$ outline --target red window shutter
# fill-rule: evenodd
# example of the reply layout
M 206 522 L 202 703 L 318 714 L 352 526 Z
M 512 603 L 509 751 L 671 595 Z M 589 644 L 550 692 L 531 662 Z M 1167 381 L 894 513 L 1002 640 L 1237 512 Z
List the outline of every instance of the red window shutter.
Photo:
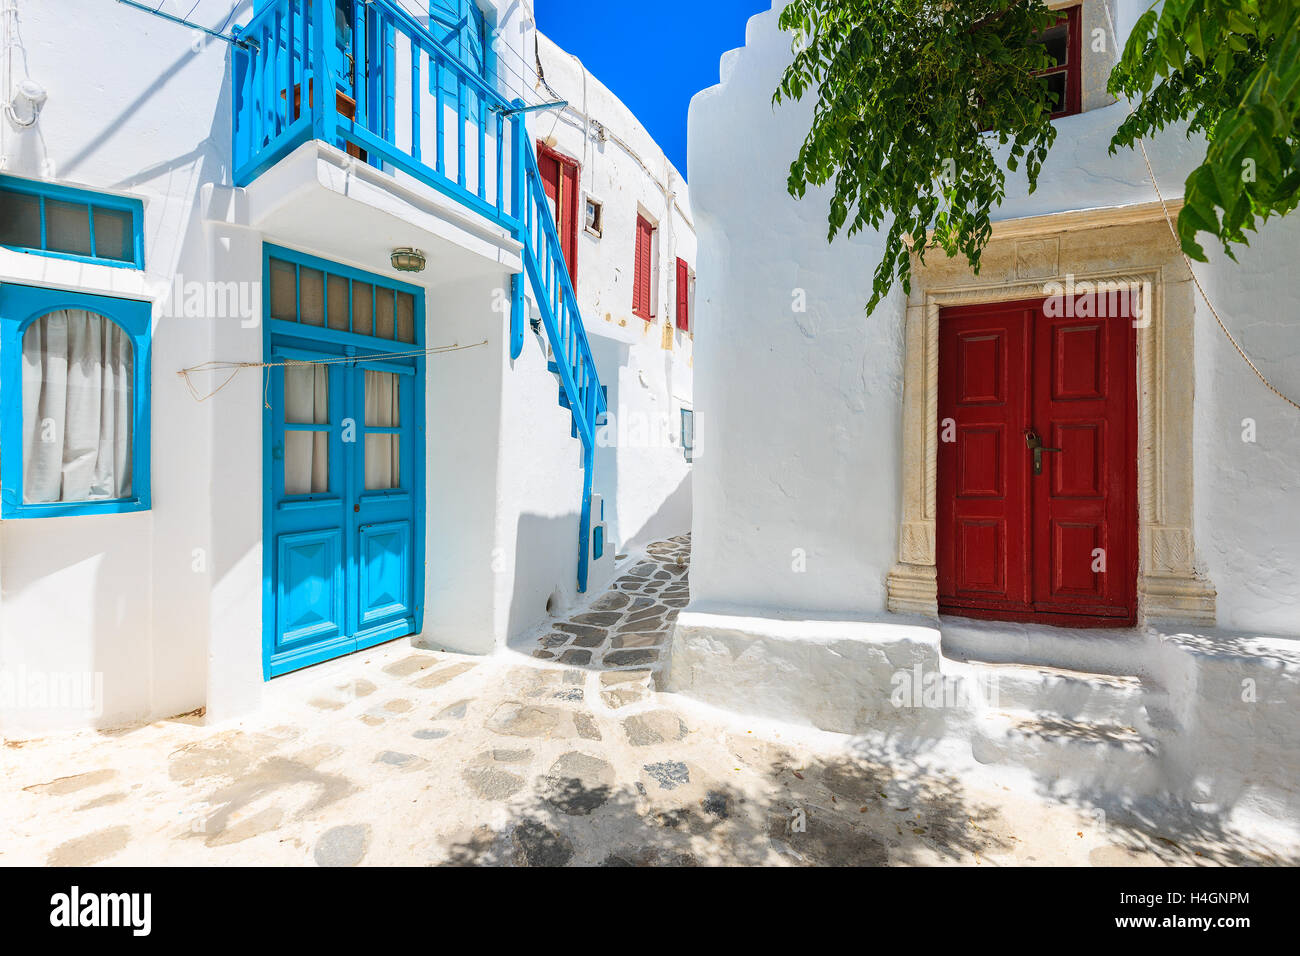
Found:
M 634 314 L 648 321 L 653 317 L 651 311 L 651 292 L 653 268 L 652 263 L 652 253 L 653 227 L 644 217 L 638 216 L 635 256 L 633 308 Z
M 676 285 L 677 310 L 676 315 L 676 327 L 683 331 L 690 331 L 690 326 L 689 304 L 690 300 L 690 272 L 689 267 L 685 261 L 679 258 L 677 262 Z
M 633 313 L 638 316 L 642 316 L 642 286 L 643 282 L 642 273 L 643 256 L 642 251 L 643 239 L 642 220 L 638 217 L 634 258 Z
M 642 296 L 643 313 L 648 319 L 653 317 L 652 307 L 653 269 L 652 249 L 653 245 L 653 227 L 649 221 L 643 221 L 643 230 L 644 240 L 642 246 L 643 261 L 642 270 L 643 287 Z

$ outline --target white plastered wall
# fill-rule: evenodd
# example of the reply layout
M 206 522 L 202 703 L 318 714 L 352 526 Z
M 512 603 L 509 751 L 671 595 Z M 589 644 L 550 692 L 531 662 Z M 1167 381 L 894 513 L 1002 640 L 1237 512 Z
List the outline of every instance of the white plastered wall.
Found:
M 255 709 L 271 687 L 262 678 L 262 377 L 246 369 L 208 401 L 196 402 L 176 372 L 208 361 L 259 363 L 262 358 L 260 291 L 263 241 L 276 242 L 366 270 L 387 273 L 386 252 L 420 229 L 433 241 L 459 242 L 476 267 L 457 279 L 432 269 L 425 278 L 429 343 L 487 341 L 483 347 L 430 358 L 428 378 L 428 491 L 425 644 L 484 654 L 543 621 L 549 596 L 573 600 L 581 483 L 579 451 L 535 340 L 512 369 L 506 353 L 507 316 L 497 306 L 518 261 L 500 240 L 474 234 L 454 211 L 440 212 L 398 191 L 376 198 L 375 183 L 340 157 L 293 156 L 300 178 L 274 193 L 231 187 L 229 45 L 124 6 L 81 0 L 53 4 L 17 0 L 24 70 L 50 93 L 36 128 L 21 134 L 4 125 L 4 173 L 128 195 L 143 199 L 146 268 L 143 273 L 0 251 L 0 279 L 148 300 L 154 304 L 152 420 L 153 507 L 149 513 L 4 522 L 0 529 L 0 672 L 16 692 L 0 701 L 0 733 L 21 736 L 63 727 L 113 725 L 207 708 L 209 719 L 223 720 Z M 249 315 L 184 317 L 168 300 L 178 282 L 256 284 Z M 493 3 L 501 56 L 532 54 L 532 4 Z M 33 679 L 90 681 L 89 706 L 24 706 L 33 698 L 13 682 Z M 312 212 L 308 190 L 369 193 L 365 225 Z M 252 4 L 230 0 L 202 0 L 188 15 L 209 26 L 246 21 Z M 285 229 L 285 202 L 319 220 Z M 221 385 L 227 372 L 194 374 L 201 395 Z
M 870 317 L 863 312 L 881 243 L 874 232 L 826 244 L 827 190 L 813 191 L 800 203 L 786 195 L 785 176 L 812 115 L 810 101 L 771 109 L 770 96 L 791 53 L 772 11 L 750 20 L 746 48 L 723 56 L 722 84 L 696 96 L 691 113 L 693 192 L 702 245 L 699 411 L 709 442 L 697 469 L 693 592 L 697 605 L 877 612 L 884 609 L 885 577 L 896 557 L 899 521 L 904 302 L 896 289 Z M 1280 634 L 1300 634 L 1295 579 L 1279 570 L 1300 558 L 1300 533 L 1281 504 L 1300 460 L 1294 411 L 1266 391 L 1230 347 L 1196 296 L 1195 536 L 1219 592 L 1220 620 Z M 1105 147 L 1125 108 L 1121 103 L 1066 118 L 1032 197 L 1013 174 L 998 220 L 1150 202 L 1156 198 L 1140 153 L 1125 151 L 1108 158 Z M 1211 297 L 1262 370 L 1295 393 L 1295 335 L 1287 335 L 1298 292 L 1286 264 L 1299 224 L 1288 220 L 1270 225 L 1233 266 L 1218 254 L 1197 269 Z M 1168 194 L 1177 197 L 1199 147 L 1173 129 L 1147 143 L 1156 174 Z M 1250 446 L 1240 440 L 1243 419 L 1254 418 L 1266 437 Z M 1227 480 L 1251 490 L 1248 498 L 1223 490 Z M 1242 514 L 1243 503 L 1259 500 L 1264 506 Z M 763 143 L 760 150 L 735 148 L 737 143 Z M 791 306 L 806 293 L 806 312 Z
M 907 479 L 906 448 L 928 425 L 903 413 L 908 349 L 906 301 L 896 288 L 869 317 L 864 311 L 882 244 L 877 232 L 825 241 L 830 190 L 812 190 L 798 203 L 785 192 L 788 169 L 811 122 L 812 101 L 772 108 L 771 96 L 790 57 L 790 39 L 776 28 L 779 5 L 749 21 L 745 47 L 721 58 L 721 84 L 696 95 L 690 113 L 692 196 L 700 241 L 698 414 L 706 442 L 696 467 L 691 607 L 679 618 L 668 687 L 738 711 L 806 722 L 834 730 L 935 739 L 963 733 L 960 718 L 917 730 L 916 716 L 881 708 L 891 691 L 883 677 L 919 659 L 929 668 L 946 667 L 947 623 L 886 610 L 888 575 L 899 559 Z M 1097 641 L 1055 629 L 980 626 L 962 651 L 998 662 L 1052 663 L 1074 669 L 1141 675 L 1170 700 L 1179 730 L 1163 729 L 1160 786 L 1179 797 L 1230 808 L 1246 794 L 1294 825 L 1299 804 L 1295 752 L 1284 740 L 1300 709 L 1296 638 L 1300 637 L 1300 510 L 1293 505 L 1300 462 L 1300 414 L 1265 389 L 1226 339 L 1176 262 L 1165 270 L 1179 323 L 1192 325 L 1159 372 L 1187 393 L 1167 424 L 1191 425 L 1182 460 L 1158 462 L 1177 487 L 1186 482 L 1193 552 L 1179 557 L 1218 593 L 1208 602 L 1218 616 Z M 1233 264 L 1217 252 L 1195 268 L 1210 298 L 1262 372 L 1293 397 L 1300 392 L 1300 337 L 1294 331 L 1300 292 L 1294 269 L 1300 217 L 1268 224 Z M 1127 108 L 1095 98 L 1092 111 L 1058 121 L 1059 134 L 1032 196 L 1015 174 L 995 218 L 1004 221 L 1141 206 L 1157 199 L 1140 152 L 1107 156 L 1107 144 Z M 1204 146 L 1174 128 L 1146 143 L 1157 179 L 1175 200 Z M 1154 227 L 1140 239 L 1165 266 L 1174 255 Z M 1144 5 L 1121 0 L 1113 6 L 1122 37 Z M 1245 680 L 1265 704 L 1244 704 Z M 966 285 L 996 281 L 996 254 L 987 275 Z M 1142 250 L 1123 248 L 1115 256 L 1136 261 Z M 953 287 L 952 266 L 934 266 Z M 1063 257 L 1053 271 L 1073 271 Z M 1249 423 L 1256 441 L 1242 441 Z
M 578 298 L 603 384 L 608 387 L 612 422 L 602 433 L 597 457 L 596 490 L 605 496 L 609 538 L 622 551 L 689 530 L 691 515 L 691 469 L 679 446 L 681 408 L 693 408 L 694 335 L 676 328 L 676 259 L 683 259 L 697 272 L 697 246 L 687 183 L 627 107 L 576 59 L 539 33 L 537 52 L 544 78 L 533 97 L 542 101 L 567 100 L 568 108 L 538 113 L 531 124 L 534 137 L 579 166 Z M 648 322 L 631 312 L 637 214 L 655 223 L 654 319 Z M 603 204 L 603 223 L 599 237 L 581 227 L 588 197 Z

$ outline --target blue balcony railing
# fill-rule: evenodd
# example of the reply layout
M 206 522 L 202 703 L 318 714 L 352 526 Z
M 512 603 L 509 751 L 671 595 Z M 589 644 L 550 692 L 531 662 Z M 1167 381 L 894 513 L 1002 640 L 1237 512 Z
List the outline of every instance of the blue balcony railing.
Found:
M 523 246 L 524 273 L 531 284 L 551 348 L 550 367 L 560 381 L 561 403 L 573 413 L 572 432 L 584 445 L 584 486 L 580 526 L 579 591 L 586 591 L 591 532 L 591 502 L 597 429 L 608 408 L 563 254 L 559 234 L 527 134 L 522 101 L 508 101 L 393 0 L 341 3 L 337 0 L 269 0 L 238 33 L 233 65 L 233 160 L 235 185 L 246 187 L 304 142 L 325 141 L 393 175 L 404 174 L 446 195 L 509 231 Z M 526 306 L 522 275 L 514 280 L 510 354 L 517 359 L 523 348 Z
M 517 217 L 512 216 L 512 154 L 526 137 L 522 115 L 510 113 L 510 104 L 393 0 L 339 4 L 334 0 L 280 0 L 266 4 L 238 34 L 245 46 L 236 48 L 234 60 L 234 177 L 237 185 L 247 185 L 302 143 L 314 139 L 341 147 L 377 166 L 400 171 L 438 189 L 490 219 L 517 230 Z M 320 86 L 333 93 L 317 97 Z M 344 10 L 351 14 L 352 22 L 343 22 Z

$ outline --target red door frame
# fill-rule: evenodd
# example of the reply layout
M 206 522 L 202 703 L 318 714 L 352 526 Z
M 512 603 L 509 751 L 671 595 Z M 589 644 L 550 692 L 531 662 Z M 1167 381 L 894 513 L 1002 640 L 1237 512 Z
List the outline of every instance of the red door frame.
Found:
M 1115 627 L 1135 624 L 1138 541 L 1136 334 L 1127 307 L 1116 316 L 1050 317 L 1042 299 L 946 308 L 940 314 L 936 560 L 940 611 L 964 616 L 1085 627 Z M 1060 549 L 1066 536 L 1090 534 L 1103 543 L 1107 574 L 1089 579 L 1070 568 Z M 1066 447 L 1066 453 L 1045 452 L 1043 474 L 1034 476 L 1024 431 L 1033 427 L 1046 447 Z M 1066 336 L 1094 350 L 1070 357 Z M 1094 369 L 1096 389 L 1087 387 L 1088 368 Z M 957 404 L 960 389 L 967 399 Z M 1092 480 L 1092 489 L 1077 486 Z
M 578 216 L 580 167 L 577 162 L 539 141 L 537 145 L 538 165 L 548 197 L 556 203 L 558 230 L 565 261 L 576 293 L 577 286 L 578 242 Z

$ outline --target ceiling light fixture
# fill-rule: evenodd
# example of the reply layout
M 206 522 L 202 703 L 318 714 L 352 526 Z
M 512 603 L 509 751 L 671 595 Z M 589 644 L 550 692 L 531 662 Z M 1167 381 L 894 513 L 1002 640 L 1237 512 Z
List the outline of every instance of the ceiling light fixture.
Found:
M 394 269 L 401 272 L 410 272 L 417 273 L 425 270 L 427 262 L 425 254 L 420 250 L 408 247 L 394 249 L 391 256 L 391 264 Z

